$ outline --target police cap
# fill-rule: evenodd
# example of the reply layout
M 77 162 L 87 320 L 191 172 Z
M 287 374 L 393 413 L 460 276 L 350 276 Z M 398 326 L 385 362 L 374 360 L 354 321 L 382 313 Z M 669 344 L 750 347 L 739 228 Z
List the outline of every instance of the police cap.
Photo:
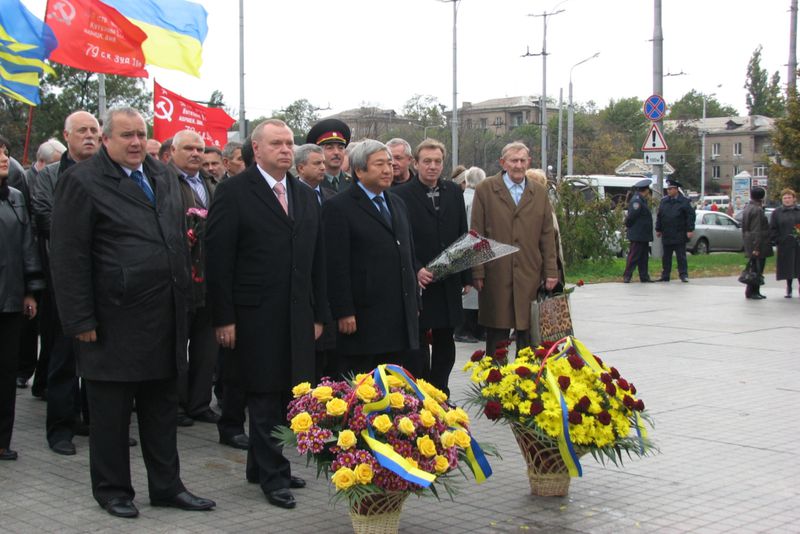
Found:
M 639 189 L 648 189 L 652 185 L 652 181 L 649 179 L 644 179 L 634 184 L 634 188 Z
M 668 188 L 673 187 L 678 188 L 682 188 L 683 186 L 681 183 L 675 180 L 668 180 L 667 182 L 667 186 Z

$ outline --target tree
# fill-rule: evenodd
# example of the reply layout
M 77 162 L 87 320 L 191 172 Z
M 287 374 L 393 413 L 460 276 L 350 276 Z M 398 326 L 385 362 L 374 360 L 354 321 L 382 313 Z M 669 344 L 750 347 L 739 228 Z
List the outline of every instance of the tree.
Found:
M 669 106 L 669 119 L 675 120 L 702 119 L 704 94 L 691 90 Z M 721 117 L 738 116 L 737 110 L 731 106 L 723 105 L 713 96 L 706 96 L 706 117 Z
M 780 76 L 777 70 L 769 80 L 767 71 L 761 67 L 761 55 L 762 47 L 760 44 L 753 53 L 747 67 L 747 77 L 744 88 L 747 90 L 746 103 L 749 115 L 762 115 L 770 117 L 780 117 L 784 115 L 784 101 L 781 95 Z
M 211 95 L 207 103 L 207 106 L 210 107 L 225 108 L 224 97 L 223 93 L 218 90 L 214 90 Z
M 416 94 L 406 102 L 403 108 L 403 112 L 404 116 L 426 127 L 441 127 L 445 126 L 445 118 L 443 114 L 444 106 L 438 102 L 438 98 L 428 95 L 424 95 Z
M 642 110 L 642 101 L 636 97 L 630 97 L 615 101 L 613 98 L 609 103 L 608 106 L 599 112 L 599 117 L 601 122 L 601 126 L 605 129 L 614 131 L 625 137 L 633 152 L 637 146 L 645 136 L 648 122 Z
M 786 116 L 777 120 L 775 125 L 776 129 L 773 135 L 773 141 L 776 151 L 780 155 L 777 162 L 773 163 L 770 169 L 770 190 L 774 196 L 783 188 L 788 187 L 800 192 L 800 101 L 796 93 L 788 95 Z
M 293 132 L 296 139 L 302 138 L 304 140 L 311 127 L 319 118 L 317 112 L 319 108 L 312 105 L 307 99 L 303 98 L 295 101 L 285 108 L 280 110 L 272 110 L 273 117 L 283 120 Z M 251 123 L 250 132 L 255 125 Z

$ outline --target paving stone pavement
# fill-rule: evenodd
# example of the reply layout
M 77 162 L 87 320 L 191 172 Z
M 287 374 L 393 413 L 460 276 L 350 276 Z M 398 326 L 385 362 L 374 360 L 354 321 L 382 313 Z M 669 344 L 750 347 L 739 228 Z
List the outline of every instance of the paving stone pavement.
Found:
M 589 457 L 583 458 L 584 477 L 573 479 L 568 498 L 531 497 L 523 461 L 508 427 L 473 417 L 473 433 L 480 440 L 496 444 L 503 458 L 492 460 L 494 475 L 480 487 L 464 479 L 456 502 L 410 497 L 404 507 L 399 530 L 404 533 L 614 532 L 800 532 L 800 469 L 795 451 L 800 435 L 794 411 L 800 403 L 800 298 L 783 299 L 783 284 L 768 280 L 763 301 L 744 300 L 744 288 L 731 277 L 654 284 L 589 284 L 573 293 L 572 306 L 577 337 L 634 382 L 657 426 L 650 434 L 660 448 L 661 455 L 627 461 L 623 469 L 599 465 Z M 0 462 L 0 532 L 25 533 L 63 532 L 166 533 L 256 532 L 279 533 L 351 532 L 346 506 L 329 504 L 330 482 L 315 479 L 314 467 L 306 467 L 305 458 L 289 452 L 296 474 L 309 480 L 308 488 L 294 491 L 299 504 L 295 510 L 282 510 L 269 505 L 257 486 L 244 481 L 245 452 L 219 445 L 215 426 L 201 423 L 178 431 L 183 481 L 192 492 L 217 500 L 217 509 L 210 512 L 185 512 L 149 506 L 140 447 L 131 449 L 132 473 L 141 515 L 133 521 L 111 517 L 98 507 L 90 493 L 87 438 L 76 437 L 77 456 L 57 456 L 47 448 L 44 430 L 45 405 L 26 390 L 18 390 L 16 423 L 11 446 L 21 454 L 17 462 Z M 457 362 L 450 381 L 455 402 L 463 399 L 468 377 L 460 370 L 477 345 L 458 344 Z

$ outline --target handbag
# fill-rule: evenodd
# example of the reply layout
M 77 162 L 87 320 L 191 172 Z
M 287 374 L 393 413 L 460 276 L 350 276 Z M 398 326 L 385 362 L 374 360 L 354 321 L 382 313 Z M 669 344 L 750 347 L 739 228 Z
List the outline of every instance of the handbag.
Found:
M 764 280 L 763 276 L 759 274 L 755 264 L 755 259 L 752 256 L 739 276 L 738 281 L 743 284 L 750 285 L 764 285 Z
M 574 335 L 569 302 L 569 295 L 562 292 L 563 288 L 559 290 L 559 285 L 552 291 L 547 291 L 541 286 L 537 294 L 537 298 L 531 303 L 531 336 L 532 344 L 536 345 L 546 341 L 557 341 L 567 336 Z

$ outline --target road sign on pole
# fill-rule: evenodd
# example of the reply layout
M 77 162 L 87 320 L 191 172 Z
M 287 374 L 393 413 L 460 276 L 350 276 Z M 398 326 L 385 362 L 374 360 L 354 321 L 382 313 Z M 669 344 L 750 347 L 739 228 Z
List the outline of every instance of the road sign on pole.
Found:
M 642 146 L 642 151 L 647 152 L 662 152 L 668 150 L 668 147 L 660 130 L 657 123 L 652 123 Z
M 654 122 L 660 121 L 664 117 L 666 110 L 666 104 L 663 98 L 659 95 L 651 95 L 644 103 L 643 110 L 646 117 L 650 120 Z
M 664 165 L 666 162 L 666 153 L 662 151 L 663 152 L 644 152 L 644 163 L 650 165 Z

